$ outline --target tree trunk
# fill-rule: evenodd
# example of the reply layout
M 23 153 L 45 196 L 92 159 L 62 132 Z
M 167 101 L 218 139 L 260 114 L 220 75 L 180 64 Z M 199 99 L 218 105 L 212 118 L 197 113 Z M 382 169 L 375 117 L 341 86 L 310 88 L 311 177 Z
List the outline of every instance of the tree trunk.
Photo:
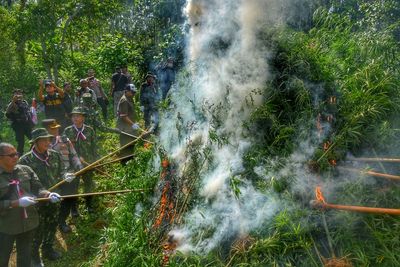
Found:
M 47 47 L 45 42 L 46 41 L 42 39 L 41 41 L 42 51 L 42 56 L 46 70 L 48 79 L 52 79 L 51 67 L 50 64 L 47 53 Z

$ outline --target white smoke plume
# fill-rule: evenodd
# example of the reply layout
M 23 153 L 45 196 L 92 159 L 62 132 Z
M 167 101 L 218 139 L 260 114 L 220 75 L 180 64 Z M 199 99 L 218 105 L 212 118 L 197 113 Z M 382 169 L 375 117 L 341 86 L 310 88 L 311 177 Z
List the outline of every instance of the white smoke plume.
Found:
M 231 179 L 244 171 L 242 156 L 252 144 L 252 133 L 244 129 L 243 124 L 249 120 L 251 112 L 262 103 L 263 97 L 255 91 L 264 87 L 270 76 L 267 62 L 269 54 L 264 45 L 259 44 L 260 30 L 283 23 L 279 16 L 280 2 L 267 0 L 232 0 L 228 1 L 212 0 L 189 0 L 185 9 L 190 30 L 188 38 L 188 74 L 182 74 L 172 93 L 172 100 L 175 106 L 173 111 L 165 115 L 162 121 L 160 139 L 169 156 L 178 164 L 178 177 L 184 176 L 185 166 L 190 161 L 189 146 L 195 145 L 200 150 L 210 144 L 210 132 L 214 131 L 216 135 L 225 137 L 227 141 L 212 147 L 213 162 L 201 171 L 200 194 L 201 198 L 196 207 L 187 213 L 182 228 L 174 230 L 173 234 L 180 236 L 180 251 L 193 251 L 197 253 L 206 253 L 233 237 L 249 234 L 250 231 L 258 227 L 276 213 L 279 204 L 272 194 L 266 195 L 256 190 L 249 182 L 241 180 L 238 186 L 240 197 L 236 197 L 230 186 Z

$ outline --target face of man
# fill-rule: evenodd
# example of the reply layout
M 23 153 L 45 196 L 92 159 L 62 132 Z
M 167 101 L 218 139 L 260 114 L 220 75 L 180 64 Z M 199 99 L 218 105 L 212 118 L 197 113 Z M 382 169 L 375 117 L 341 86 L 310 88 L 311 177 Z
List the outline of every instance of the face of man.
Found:
M 82 127 L 82 126 L 84 122 L 84 116 L 81 114 L 72 114 L 72 117 L 71 117 L 73 124 L 79 128 Z
M 51 139 L 49 138 L 39 138 L 39 139 L 35 141 L 35 146 L 36 150 L 40 153 L 45 153 L 49 148 L 51 143 Z
M 147 78 L 147 83 L 149 84 L 153 84 L 154 82 L 154 78 L 150 76 L 148 77 Z
M 88 77 L 94 77 L 95 75 L 95 74 L 94 70 L 89 70 L 88 73 Z
M 127 98 L 132 99 L 135 93 L 131 91 L 127 90 L 126 92 L 125 90 L 125 94 Z
M 84 80 L 80 82 L 80 87 L 83 88 L 87 88 L 88 86 L 88 82 L 85 80 Z
M 48 127 L 50 128 L 45 128 L 48 130 L 49 134 L 56 136 L 60 135 L 59 134 L 59 128 L 52 128 Z
M 17 92 L 19 93 L 14 93 L 13 99 L 14 97 L 15 101 L 15 102 L 19 102 L 23 100 L 23 96 L 22 93 Z
M 55 88 L 51 85 L 46 85 L 45 88 L 48 95 L 53 95 L 55 92 Z
M 64 91 L 68 93 L 72 92 L 71 91 L 71 85 L 69 84 L 65 84 L 64 87 Z
M 0 167 L 6 171 L 9 172 L 11 172 L 17 164 L 19 157 L 19 156 L 15 148 L 13 147 L 6 147 L 4 152 L 0 155 Z

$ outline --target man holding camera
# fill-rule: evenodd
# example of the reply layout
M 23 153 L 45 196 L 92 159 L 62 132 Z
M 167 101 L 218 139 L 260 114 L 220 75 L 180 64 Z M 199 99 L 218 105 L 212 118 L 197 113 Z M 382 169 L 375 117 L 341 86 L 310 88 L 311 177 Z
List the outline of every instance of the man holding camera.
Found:
M 49 80 L 41 80 L 39 86 L 38 99 L 44 104 L 45 110 L 45 114 L 47 119 L 56 119 L 61 125 L 63 130 L 67 126 L 68 122 L 65 108 L 63 104 L 64 102 L 64 92 L 61 88 L 57 87 L 53 81 Z M 46 90 L 46 94 L 42 93 L 44 88 Z
M 21 89 L 15 89 L 13 93 L 13 97 L 6 110 L 6 116 L 11 122 L 11 126 L 15 133 L 15 138 L 18 145 L 17 148 L 18 153 L 23 154 L 24 149 L 25 135 L 29 139 L 31 139 L 31 134 L 33 127 L 32 116 L 29 104 L 23 98 L 23 93 Z

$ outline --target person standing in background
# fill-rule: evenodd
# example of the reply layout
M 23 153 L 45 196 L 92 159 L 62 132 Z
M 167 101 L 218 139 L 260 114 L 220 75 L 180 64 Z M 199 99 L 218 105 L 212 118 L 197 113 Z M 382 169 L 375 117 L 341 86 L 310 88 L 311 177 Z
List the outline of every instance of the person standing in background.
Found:
M 103 118 L 106 122 L 107 120 L 107 109 L 108 103 L 109 103 L 105 93 L 104 92 L 100 82 L 96 77 L 95 79 L 95 72 L 92 68 L 88 70 L 88 75 L 87 79 L 89 83 L 89 88 L 93 90 L 96 95 L 98 105 L 101 107 Z
M 34 125 L 32 120 L 32 116 L 29 104 L 25 101 L 23 97 L 23 93 L 21 89 L 14 89 L 12 101 L 8 104 L 5 115 L 11 122 L 11 127 L 15 133 L 15 137 L 17 144 L 17 150 L 20 155 L 22 155 L 24 151 L 25 135 L 29 139 L 31 139 L 31 133 Z
M 129 80 L 127 76 L 123 74 L 120 67 L 116 67 L 115 72 L 112 76 L 111 79 L 111 86 L 110 95 L 113 99 L 113 104 L 114 114 L 116 117 L 118 116 L 117 111 L 117 109 L 119 101 L 124 94 L 124 89 L 125 91 L 126 84 L 128 84 L 128 80 Z
M 64 100 L 64 91 L 60 88 L 55 85 L 53 81 L 49 80 L 40 80 L 39 87 L 38 97 L 39 101 L 43 103 L 45 111 L 45 115 L 47 119 L 55 119 L 61 124 L 61 128 L 64 129 L 67 125 L 67 116 L 65 108 L 63 104 Z M 43 91 L 44 87 L 46 91 L 46 95 L 44 95 Z

